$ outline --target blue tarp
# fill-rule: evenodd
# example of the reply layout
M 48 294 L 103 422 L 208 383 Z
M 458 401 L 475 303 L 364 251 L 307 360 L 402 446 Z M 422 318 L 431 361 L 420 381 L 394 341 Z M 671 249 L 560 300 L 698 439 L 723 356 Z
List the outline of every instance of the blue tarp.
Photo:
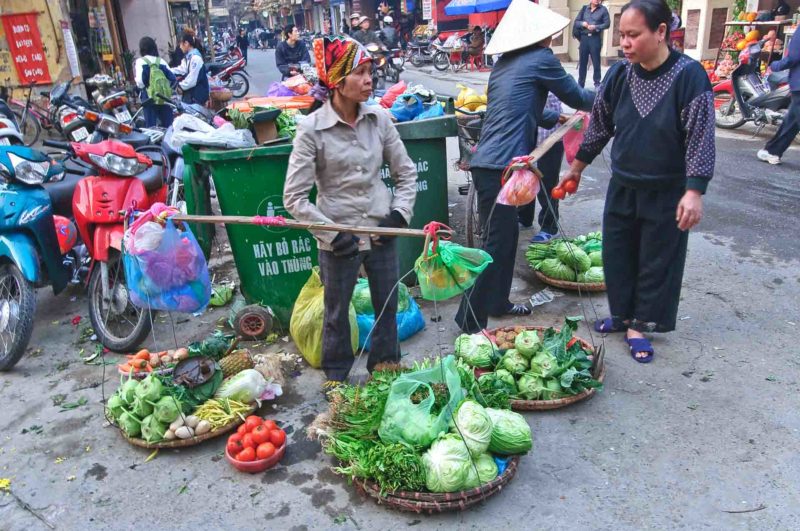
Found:
M 445 8 L 445 14 L 449 16 L 469 15 L 476 12 L 476 4 L 477 0 L 452 0 Z
M 511 0 L 475 0 L 475 8 L 476 12 L 481 13 L 496 11 L 504 9 L 507 9 L 511 2 Z

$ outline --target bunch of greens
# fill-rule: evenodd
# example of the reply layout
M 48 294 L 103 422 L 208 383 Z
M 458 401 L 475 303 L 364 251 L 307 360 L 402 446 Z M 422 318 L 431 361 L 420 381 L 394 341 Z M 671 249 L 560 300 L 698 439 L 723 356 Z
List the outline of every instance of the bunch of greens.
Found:
M 236 335 L 227 335 L 217 330 L 201 342 L 194 342 L 188 345 L 188 348 L 190 357 L 199 356 L 206 356 L 216 360 L 221 359 L 229 349 Z
M 249 129 L 253 122 L 253 116 L 251 112 L 243 112 L 237 109 L 228 109 L 227 114 L 228 120 L 233 124 L 236 129 Z
M 296 134 L 296 124 L 295 117 L 298 111 L 290 109 L 286 109 L 276 118 L 275 122 L 277 127 L 279 137 L 283 137 L 294 138 Z

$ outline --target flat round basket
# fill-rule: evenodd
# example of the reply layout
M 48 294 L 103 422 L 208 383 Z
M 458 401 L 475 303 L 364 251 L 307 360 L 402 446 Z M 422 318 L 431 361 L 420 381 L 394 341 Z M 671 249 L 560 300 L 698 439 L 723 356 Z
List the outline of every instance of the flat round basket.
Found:
M 119 373 L 124 376 L 130 376 L 136 380 L 141 380 L 145 378 L 151 374 L 159 376 L 165 376 L 170 374 L 174 371 L 174 366 L 166 367 L 167 368 L 156 369 L 151 372 L 142 371 L 130 373 L 119 369 L 118 370 Z
M 514 455 L 510 460 L 504 472 L 489 483 L 473 489 L 450 493 L 413 492 L 403 491 L 381 494 L 378 485 L 370 481 L 358 479 L 354 481 L 359 491 L 372 498 L 379 504 L 403 511 L 429 514 L 464 510 L 480 502 L 501 491 L 506 484 L 514 477 L 518 467 L 519 457 Z
M 604 282 L 596 283 L 582 283 L 569 281 L 565 281 L 552 278 L 545 275 L 538 270 L 534 270 L 535 276 L 544 283 L 551 286 L 572 291 L 597 292 L 601 292 L 606 291 L 606 285 Z
M 551 400 L 510 400 L 510 405 L 512 410 L 521 411 L 541 411 L 561 408 L 590 398 L 596 394 L 597 389 L 588 389 L 579 394 Z M 594 353 L 594 348 L 589 342 L 582 338 L 577 337 L 582 347 L 586 350 L 593 353 L 592 358 L 594 363 L 592 370 L 595 379 L 603 383 L 606 371 L 604 360 L 602 353 L 595 358 Z M 517 327 L 502 327 L 488 331 L 494 335 L 501 331 L 512 331 Z M 528 330 L 544 331 L 551 327 L 533 326 L 525 326 L 524 328 Z M 561 329 L 553 327 L 557 332 Z
M 204 434 L 186 439 L 163 440 L 155 443 L 149 443 L 143 439 L 127 436 L 120 428 L 119 433 L 132 445 L 148 449 L 167 448 L 180 448 L 194 446 L 203 442 L 226 434 L 234 430 L 245 421 L 240 418 L 238 418 L 228 424 Z M 243 416 L 245 417 L 251 414 L 257 409 L 254 404 Z

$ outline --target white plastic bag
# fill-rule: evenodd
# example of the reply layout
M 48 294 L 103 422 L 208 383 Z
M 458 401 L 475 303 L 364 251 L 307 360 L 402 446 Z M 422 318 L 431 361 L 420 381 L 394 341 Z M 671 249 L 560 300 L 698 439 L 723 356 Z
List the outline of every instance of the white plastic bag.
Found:
M 200 119 L 186 114 L 177 117 L 173 123 L 173 132 L 170 142 L 170 147 L 179 152 L 185 144 L 227 148 L 231 149 L 255 147 L 256 143 L 251 132 L 246 129 L 237 129 L 230 123 L 226 123 L 217 129 Z
M 144 251 L 155 251 L 160 245 L 164 235 L 164 229 L 159 223 L 148 221 L 136 230 L 132 238 L 129 239 L 130 245 L 125 247 L 130 254 L 139 254 Z
M 215 397 L 220 398 L 227 398 L 239 401 L 245 403 L 250 403 L 262 400 L 262 395 L 267 390 L 268 384 L 263 375 L 255 369 L 247 369 L 238 373 L 223 383 L 221 387 L 216 391 Z

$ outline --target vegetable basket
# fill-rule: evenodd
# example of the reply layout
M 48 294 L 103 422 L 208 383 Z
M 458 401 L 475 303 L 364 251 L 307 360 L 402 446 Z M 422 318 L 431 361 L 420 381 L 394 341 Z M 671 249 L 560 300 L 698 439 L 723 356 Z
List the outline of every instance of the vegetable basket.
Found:
M 533 400 L 511 399 L 510 402 L 511 409 L 517 411 L 540 411 L 558 409 L 590 398 L 596 394 L 597 389 L 592 388 L 584 391 L 578 394 L 550 400 Z M 593 362 L 592 371 L 592 376 L 601 383 L 604 382 L 606 371 L 603 352 L 595 353 L 595 349 L 589 342 L 582 338 L 576 337 L 578 341 L 585 350 L 592 353 L 591 357 Z M 487 331 L 493 335 L 501 331 L 511 331 L 518 327 L 501 327 Z M 535 330 L 539 332 L 543 332 L 549 328 L 541 326 L 525 326 L 525 330 Z M 560 329 L 555 328 L 556 332 Z
M 130 373 L 122 370 L 123 369 L 118 369 L 118 372 L 123 376 L 129 376 L 137 380 L 142 380 L 151 374 L 159 376 L 165 376 L 170 375 L 174 371 L 175 365 L 166 367 L 155 369 L 151 372 L 143 371 L 134 372 Z
M 559 288 L 573 291 L 596 292 L 601 292 L 606 291 L 606 286 L 605 282 L 591 283 L 568 281 L 561 280 L 546 276 L 541 272 L 537 270 L 534 270 L 535 275 L 539 280 L 548 285 Z
M 135 437 L 129 437 L 122 429 L 118 429 L 120 433 L 131 445 L 149 449 L 170 448 L 180 448 L 194 446 L 206 441 L 226 434 L 234 430 L 244 422 L 244 418 L 252 413 L 257 409 L 254 403 L 249 410 L 240 417 L 221 427 L 210 431 L 204 434 L 195 436 L 185 439 L 163 440 L 156 442 L 150 443 L 143 439 Z
M 402 511 L 430 514 L 465 510 L 500 492 L 516 473 L 520 457 L 514 456 L 509 461 L 505 471 L 490 482 L 476 488 L 457 492 L 445 493 L 418 492 L 398 491 L 381 494 L 379 486 L 373 482 L 355 478 L 354 482 L 360 492 L 374 499 L 377 503 Z

